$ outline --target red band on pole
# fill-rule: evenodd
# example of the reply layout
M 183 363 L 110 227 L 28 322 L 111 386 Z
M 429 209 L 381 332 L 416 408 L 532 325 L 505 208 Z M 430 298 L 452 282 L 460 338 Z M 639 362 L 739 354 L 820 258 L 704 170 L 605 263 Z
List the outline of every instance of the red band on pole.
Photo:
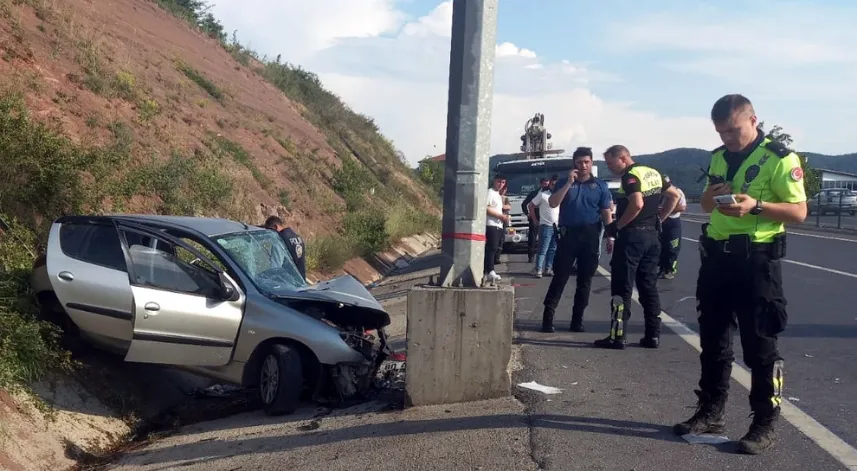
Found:
M 452 239 L 467 240 L 478 241 L 482 242 L 486 241 L 486 237 L 484 234 L 468 233 L 447 233 L 442 235 L 442 239 Z

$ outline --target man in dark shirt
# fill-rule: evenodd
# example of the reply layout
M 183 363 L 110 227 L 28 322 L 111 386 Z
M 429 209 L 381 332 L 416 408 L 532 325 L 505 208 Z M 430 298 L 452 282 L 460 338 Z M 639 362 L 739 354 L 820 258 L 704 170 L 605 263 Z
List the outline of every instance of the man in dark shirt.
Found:
M 660 328 L 660 305 L 657 287 L 657 276 L 660 248 L 659 234 L 662 222 L 671 214 L 679 199 L 679 194 L 657 170 L 634 162 L 627 148 L 619 144 L 607 149 L 603 155 L 610 172 L 621 176 L 621 185 L 618 192 L 617 215 L 616 220 L 609 224 L 606 231 L 607 236 L 615 238 L 611 263 L 611 327 L 609 336 L 595 342 L 595 346 L 603 348 L 624 349 L 626 324 L 629 319 L 633 288 L 636 283 L 639 296 L 639 300 L 644 312 L 645 334 L 639 345 L 648 348 L 658 348 Z
M 555 312 L 571 274 L 571 267 L 576 261 L 578 268 L 570 328 L 571 332 L 584 332 L 583 321 L 584 311 L 588 306 L 592 280 L 597 270 L 602 227 L 610 222 L 610 204 L 612 200 L 607 183 L 593 176 L 591 171 L 593 164 L 591 148 L 579 147 L 573 154 L 574 168 L 569 172 L 568 178 L 558 181 L 548 201 L 550 208 L 559 208 L 557 246 L 553 269 L 554 275 L 543 302 L 544 306 L 542 332 L 550 333 L 555 331 L 554 322 Z
M 302 238 L 291 228 L 285 226 L 281 218 L 274 216 L 270 216 L 264 224 L 265 228 L 276 231 L 285 242 L 291 257 L 304 279 L 306 279 L 306 275 L 305 244 Z
M 538 245 L 539 226 L 537 222 L 540 220 L 539 211 L 537 207 L 533 218 L 528 212 L 528 204 L 541 192 L 549 189 L 549 182 L 547 178 L 541 178 L 539 182 L 539 187 L 529 193 L 522 203 L 521 206 L 523 214 L 527 217 L 528 223 L 528 238 L 527 243 L 528 259 L 528 263 L 533 263 Z

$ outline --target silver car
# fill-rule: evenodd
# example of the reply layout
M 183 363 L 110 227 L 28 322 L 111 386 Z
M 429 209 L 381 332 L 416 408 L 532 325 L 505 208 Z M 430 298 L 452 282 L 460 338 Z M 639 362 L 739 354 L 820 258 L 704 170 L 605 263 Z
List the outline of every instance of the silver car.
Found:
M 115 216 L 65 216 L 52 223 L 45 253 L 36 260 L 31 281 L 43 314 L 65 326 L 67 333 L 99 348 L 124 355 L 124 361 L 170 365 L 225 382 L 259 390 L 258 398 L 267 415 L 293 413 L 302 399 L 328 395 L 338 398 L 351 398 L 367 392 L 380 365 L 390 353 L 384 330 L 391 318 L 364 286 L 350 275 L 308 286 L 296 267 L 282 238 L 274 231 L 225 219 L 142 215 Z
M 857 193 L 848 189 L 837 188 L 835 189 L 825 189 L 821 191 L 808 200 L 808 214 L 818 213 L 823 216 L 829 212 L 835 214 L 848 212 L 852 216 L 857 214 Z

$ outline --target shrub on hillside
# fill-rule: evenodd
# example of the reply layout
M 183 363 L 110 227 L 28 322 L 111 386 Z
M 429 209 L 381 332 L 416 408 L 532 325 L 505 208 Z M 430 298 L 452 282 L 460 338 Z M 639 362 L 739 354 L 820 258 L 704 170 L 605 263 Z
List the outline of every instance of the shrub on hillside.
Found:
M 409 206 L 402 204 L 398 204 L 389 211 L 386 222 L 386 231 L 392 241 L 396 242 L 406 237 L 417 234 L 428 233 L 439 233 L 441 228 L 441 221 L 439 217 L 420 211 L 415 211 Z
M 5 221 L 8 225 L 0 224 L 0 304 L 0 389 L 14 391 L 42 378 L 51 370 L 69 370 L 74 366 L 69 353 L 63 350 L 59 343 L 61 332 L 59 328 L 53 324 L 39 320 L 29 285 L 29 280 L 33 259 L 33 250 L 36 240 L 35 235 L 16 220 L 9 220 L 0 214 L 0 221 Z
M 346 238 L 354 244 L 358 254 L 362 256 L 367 256 L 387 250 L 390 246 L 391 241 L 386 229 L 386 225 L 387 221 L 385 215 L 379 211 L 361 211 L 347 214 L 343 220 L 343 232 Z

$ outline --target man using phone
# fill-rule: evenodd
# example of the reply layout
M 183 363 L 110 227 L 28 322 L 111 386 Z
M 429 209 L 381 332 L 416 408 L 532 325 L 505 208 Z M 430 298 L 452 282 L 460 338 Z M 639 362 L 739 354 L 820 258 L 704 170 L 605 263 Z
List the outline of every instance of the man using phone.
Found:
M 573 154 L 574 168 L 568 173 L 568 178 L 557 182 L 554 191 L 548 198 L 548 203 L 551 208 L 559 208 L 558 222 L 557 247 L 553 265 L 554 274 L 544 300 L 542 332 L 554 332 L 554 320 L 555 312 L 571 273 L 571 268 L 576 260 L 578 267 L 570 330 L 574 332 L 584 332 L 583 315 L 589 301 L 592 280 L 597 270 L 602 227 L 610 222 L 610 210 L 611 194 L 606 182 L 593 176 L 591 170 L 593 163 L 591 148 L 579 147 Z
M 660 329 L 660 302 L 657 287 L 657 275 L 660 250 L 659 232 L 661 224 L 674 209 L 679 198 L 677 191 L 656 169 L 635 163 L 626 147 L 621 145 L 613 145 L 604 152 L 605 161 L 611 172 L 622 177 L 618 193 L 617 220 L 609 224 L 605 235 L 615 238 L 611 263 L 611 328 L 608 336 L 595 342 L 596 348 L 625 349 L 625 326 L 631 315 L 630 310 L 633 290 L 635 283 L 639 294 L 639 300 L 644 312 L 645 334 L 639 345 L 648 348 L 658 348 Z
M 696 293 L 701 349 L 701 377 L 699 383 L 697 411 L 691 418 L 674 426 L 675 434 L 723 433 L 724 427 L 724 411 L 734 355 L 732 346 L 735 324 L 739 328 L 745 364 L 751 369 L 752 381 L 749 399 L 753 417 L 749 430 L 739 441 L 738 448 L 742 453 L 758 454 L 770 447 L 775 439 L 774 426 L 779 415 L 783 389 L 783 360 L 778 351 L 777 341 L 787 324 L 786 301 L 782 285 L 781 260 L 785 255 L 785 223 L 802 223 L 806 217 L 807 209 L 802 166 L 798 155 L 780 143 L 767 138 L 759 128 L 753 104 L 743 95 L 733 94 L 720 98 L 712 107 L 711 120 L 724 145 L 713 151 L 708 171 L 709 179 L 701 199 L 702 210 L 711 214 L 709 223 L 703 225 L 699 241 L 701 261 Z

